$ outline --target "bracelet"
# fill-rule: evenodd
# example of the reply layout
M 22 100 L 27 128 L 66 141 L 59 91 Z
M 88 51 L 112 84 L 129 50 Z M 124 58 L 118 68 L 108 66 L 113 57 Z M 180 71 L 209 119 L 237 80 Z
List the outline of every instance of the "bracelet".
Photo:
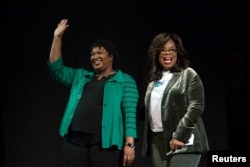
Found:
M 131 147 L 131 148 L 135 149 L 135 145 L 131 143 L 125 142 L 124 145 L 127 146 Z

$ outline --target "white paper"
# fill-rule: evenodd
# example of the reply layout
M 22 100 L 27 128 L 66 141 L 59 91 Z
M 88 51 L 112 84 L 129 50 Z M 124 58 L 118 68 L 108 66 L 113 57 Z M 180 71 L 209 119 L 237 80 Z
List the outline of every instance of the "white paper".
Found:
M 194 139 L 194 134 L 192 133 L 190 138 L 189 139 L 187 143 L 185 143 L 185 146 L 189 145 L 193 145 Z
M 190 139 L 189 137 L 188 142 L 184 144 L 185 146 L 189 145 L 193 145 L 194 139 L 194 134 L 192 132 Z M 174 136 L 174 133 L 173 134 Z

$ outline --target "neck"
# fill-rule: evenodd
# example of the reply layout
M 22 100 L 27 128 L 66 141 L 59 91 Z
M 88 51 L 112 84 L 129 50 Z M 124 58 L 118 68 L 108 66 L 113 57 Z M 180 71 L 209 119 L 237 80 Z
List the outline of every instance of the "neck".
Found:
M 112 74 L 117 73 L 113 70 L 108 70 L 110 71 L 97 72 L 97 76 L 101 75 L 102 76 L 108 76 Z
M 98 80 L 100 80 L 104 77 L 106 77 L 107 79 L 108 76 L 116 73 L 116 71 L 112 70 L 111 71 L 99 72 L 98 71 L 96 75 L 98 78 Z

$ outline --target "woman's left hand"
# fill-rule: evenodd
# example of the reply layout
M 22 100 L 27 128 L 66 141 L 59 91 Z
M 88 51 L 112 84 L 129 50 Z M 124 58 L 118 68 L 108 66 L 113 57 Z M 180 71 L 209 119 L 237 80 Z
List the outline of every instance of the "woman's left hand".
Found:
M 171 150 L 176 150 L 180 149 L 184 147 L 184 143 L 176 139 L 171 139 L 170 144 L 169 142 Z
M 123 166 L 130 166 L 133 162 L 135 158 L 135 150 L 132 148 L 128 146 L 124 146 L 123 153 Z

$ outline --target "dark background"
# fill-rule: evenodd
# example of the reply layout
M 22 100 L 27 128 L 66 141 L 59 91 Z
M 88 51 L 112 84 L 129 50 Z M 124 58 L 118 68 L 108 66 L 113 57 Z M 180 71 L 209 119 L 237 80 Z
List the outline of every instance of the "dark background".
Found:
M 68 18 L 70 26 L 63 39 L 63 56 L 65 64 L 74 67 L 84 67 L 88 69 L 92 69 L 89 62 L 89 47 L 94 40 L 104 37 L 114 40 L 118 46 L 120 55 L 118 61 L 118 67 L 133 76 L 137 82 L 140 94 L 138 113 L 139 140 L 137 144 L 135 166 L 142 167 L 151 166 L 149 158 L 140 156 L 143 119 L 143 99 L 146 86 L 145 81 L 146 55 L 147 49 L 152 39 L 156 34 L 167 31 L 171 31 L 180 34 L 189 53 L 193 68 L 198 72 L 204 83 L 206 99 L 206 107 L 202 117 L 206 127 L 211 150 L 249 150 L 248 118 L 249 108 L 248 96 L 249 88 L 249 39 L 250 35 L 249 30 L 250 3 L 241 1 L 233 2 L 166 2 L 162 1 L 156 2 L 145 1 L 129 2 L 66 2 L 61 1 L 55 2 L 1 2 L 1 122 L 0 137 L 1 165 L 7 167 L 62 167 L 61 138 L 58 133 L 59 125 L 69 93 L 69 91 L 58 85 L 51 79 L 46 65 L 48 58 L 54 30 L 61 19 Z M 207 158 L 204 154 L 200 167 L 207 167 Z

